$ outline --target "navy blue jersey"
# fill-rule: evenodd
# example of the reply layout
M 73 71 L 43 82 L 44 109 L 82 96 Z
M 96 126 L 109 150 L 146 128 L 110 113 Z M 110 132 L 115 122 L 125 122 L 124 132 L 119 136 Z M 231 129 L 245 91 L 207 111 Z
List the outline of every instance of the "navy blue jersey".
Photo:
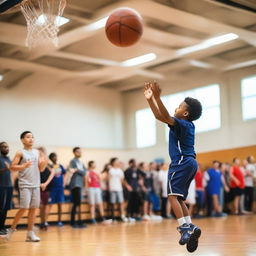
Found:
M 172 161 L 172 164 L 178 163 L 182 158 L 183 157 L 190 156 L 195 158 L 196 155 L 194 149 L 195 127 L 193 123 L 189 121 L 180 119 L 173 117 L 175 121 L 175 122 L 174 126 L 168 125 L 170 129 L 169 132 L 169 154 Z

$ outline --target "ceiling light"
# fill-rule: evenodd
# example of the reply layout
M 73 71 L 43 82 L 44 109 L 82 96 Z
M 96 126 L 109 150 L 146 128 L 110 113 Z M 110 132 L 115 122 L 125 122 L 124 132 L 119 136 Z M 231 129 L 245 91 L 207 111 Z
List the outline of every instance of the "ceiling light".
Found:
M 206 69 L 215 67 L 213 65 L 205 62 L 194 60 L 189 60 L 188 63 L 193 66 L 201 68 L 205 68 Z
M 61 16 L 57 16 L 55 20 L 55 22 L 57 25 L 59 27 L 69 22 L 71 20 L 69 19 Z M 47 16 L 43 14 L 41 15 L 37 18 L 36 24 L 40 26 L 44 25 L 45 24 L 47 20 Z
M 247 61 L 234 64 L 231 65 L 225 68 L 224 70 L 230 70 L 246 67 L 256 65 L 256 60 L 254 59 L 255 60 L 251 60 Z
M 106 26 L 105 25 L 107 21 L 108 17 L 105 17 L 97 21 L 92 23 L 87 26 L 86 27 L 87 30 L 97 30 L 102 28 Z
M 177 55 L 179 56 L 202 50 L 212 47 L 216 45 L 222 44 L 236 39 L 239 37 L 237 34 L 231 33 L 229 33 L 227 34 L 209 39 L 204 41 L 203 42 L 196 45 L 184 48 L 181 49 L 177 51 Z
M 0 75 L 0 81 L 4 80 L 3 79 L 3 75 Z
M 145 55 L 139 56 L 131 59 L 125 60 L 127 61 L 122 62 L 122 66 L 128 67 L 133 66 L 139 65 L 156 59 L 156 54 L 152 53 L 150 53 Z

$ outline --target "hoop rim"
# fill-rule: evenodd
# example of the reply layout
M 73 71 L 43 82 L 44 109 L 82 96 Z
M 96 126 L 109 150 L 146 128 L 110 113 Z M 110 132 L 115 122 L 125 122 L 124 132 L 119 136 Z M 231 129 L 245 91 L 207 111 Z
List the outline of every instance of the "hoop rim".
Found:
M 11 11 L 12 8 L 18 7 L 18 5 L 22 3 L 22 2 L 26 0 L 6 0 L 8 1 L 4 1 L 1 5 L 0 3 L 0 14 L 4 13 L 8 11 Z

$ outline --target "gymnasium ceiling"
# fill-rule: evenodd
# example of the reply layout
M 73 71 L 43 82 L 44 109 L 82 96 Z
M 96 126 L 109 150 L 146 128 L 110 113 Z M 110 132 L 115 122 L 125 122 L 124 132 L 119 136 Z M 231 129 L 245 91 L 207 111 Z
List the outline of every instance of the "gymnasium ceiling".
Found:
M 82 84 L 86 86 L 108 88 L 123 91 L 127 91 L 141 88 L 145 80 L 163 80 L 171 76 L 179 79 L 194 72 L 203 71 L 213 74 L 238 69 L 249 66 L 256 66 L 256 0 L 235 0 L 231 1 L 223 0 L 136 0 L 69 0 L 63 16 L 69 18 L 70 22 L 61 27 L 59 36 L 60 42 L 58 48 L 53 49 L 29 51 L 25 46 L 26 28 L 25 19 L 19 11 L 9 14 L 0 15 L 0 72 L 3 76 L 0 87 L 11 89 L 24 79 L 28 79 L 34 74 L 39 72 L 43 75 L 51 74 L 59 78 L 59 82 L 69 82 Z M 114 9 L 119 7 L 131 7 L 140 12 L 144 20 L 144 33 L 139 43 L 129 48 L 119 48 L 112 45 L 106 40 L 103 28 L 97 30 L 89 31 L 89 25 L 108 15 Z M 205 40 L 229 33 L 234 33 L 238 35 L 238 39 L 205 49 L 184 53 L 184 49 L 190 46 L 199 45 Z M 131 67 L 123 67 L 120 62 L 149 53 L 155 53 L 158 57 L 153 61 Z

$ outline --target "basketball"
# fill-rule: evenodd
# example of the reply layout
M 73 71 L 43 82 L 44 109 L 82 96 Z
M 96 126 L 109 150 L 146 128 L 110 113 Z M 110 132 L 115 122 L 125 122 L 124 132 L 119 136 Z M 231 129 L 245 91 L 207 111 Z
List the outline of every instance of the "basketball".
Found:
M 142 36 L 143 30 L 142 18 L 139 13 L 132 9 L 128 8 L 121 8 L 116 10 L 109 16 L 109 17 L 106 23 L 105 29 L 106 35 L 109 41 L 113 44 L 120 47 L 127 47 L 132 45 L 136 43 L 140 38 Z

